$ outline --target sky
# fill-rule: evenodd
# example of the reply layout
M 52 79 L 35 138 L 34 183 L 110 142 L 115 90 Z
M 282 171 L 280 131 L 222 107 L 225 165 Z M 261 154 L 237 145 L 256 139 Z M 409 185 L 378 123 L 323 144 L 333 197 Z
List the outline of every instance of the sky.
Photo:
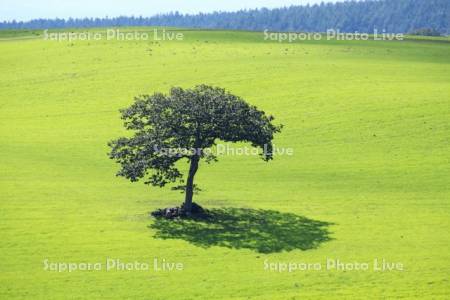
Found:
M 103 17 L 107 16 L 112 17 L 121 15 L 132 16 L 151 16 L 160 13 L 165 13 L 173 11 L 178 11 L 184 13 L 211 12 L 212 11 L 233 11 L 241 9 L 257 8 L 266 7 L 270 8 L 294 5 L 310 4 L 324 2 L 336 2 L 332 0 L 223 0 L 221 1 L 215 0 L 124 0 L 22 0 L 0 0 L 0 21 L 9 21 L 14 19 L 24 21 L 38 18 L 99 17 Z

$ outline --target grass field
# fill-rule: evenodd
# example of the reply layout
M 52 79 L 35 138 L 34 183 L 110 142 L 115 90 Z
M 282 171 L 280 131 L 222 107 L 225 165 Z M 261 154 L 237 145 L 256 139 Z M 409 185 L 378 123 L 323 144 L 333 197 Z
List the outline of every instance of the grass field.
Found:
M 184 30 L 184 41 L 46 41 L 36 36 L 27 39 L 24 33 L 0 32 L 0 196 L 0 299 L 383 299 L 448 299 L 450 292 L 450 205 L 450 43 L 443 41 L 317 41 L 282 43 L 264 41 L 262 33 Z M 294 148 L 294 156 L 279 156 L 267 164 L 256 157 L 224 156 L 215 164 L 201 165 L 196 181 L 204 191 L 194 200 L 209 209 L 228 208 L 230 218 L 238 212 L 236 231 L 214 236 L 214 228 L 204 229 L 201 236 L 189 231 L 163 239 L 160 231 L 168 224 L 157 224 L 147 213 L 152 210 L 179 204 L 184 195 L 165 189 L 152 188 L 114 176 L 118 166 L 107 157 L 107 142 L 124 134 L 118 110 L 131 104 L 135 95 L 167 91 L 172 86 L 190 87 L 202 83 L 221 86 L 274 115 L 286 127 L 275 139 L 276 146 Z M 100 270 L 65 272 L 45 271 L 43 262 L 103 262 L 110 257 L 126 262 L 153 262 L 154 257 L 184 264 L 183 271 L 134 271 Z M 278 263 L 289 262 L 323 263 L 328 259 L 372 264 L 374 259 L 403 263 L 404 271 L 320 270 L 277 272 L 264 269 L 264 262 Z M 315 247 L 298 247 L 305 233 L 289 222 L 278 232 L 266 231 L 266 241 L 251 230 L 259 228 L 258 218 L 265 217 L 276 223 L 280 214 L 288 219 L 293 214 L 325 224 L 329 239 L 320 240 Z M 258 214 L 254 223 L 245 212 Z M 267 251 L 257 251 L 261 242 Z

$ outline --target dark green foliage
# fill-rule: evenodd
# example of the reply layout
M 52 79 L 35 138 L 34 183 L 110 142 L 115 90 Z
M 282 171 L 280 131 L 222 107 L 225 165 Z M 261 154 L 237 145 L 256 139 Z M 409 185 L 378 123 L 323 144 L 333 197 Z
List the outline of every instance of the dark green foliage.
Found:
M 249 142 L 252 146 L 267 150 L 260 153 L 265 162 L 272 159 L 272 140 L 275 133 L 280 131 L 281 127 L 271 124 L 274 118 L 248 104 L 242 99 L 227 92 L 223 89 L 204 85 L 200 85 L 192 89 L 172 88 L 169 95 L 158 93 L 151 96 L 145 95 L 136 98 L 134 103 L 129 108 L 121 110 L 125 128 L 133 132 L 133 136 L 120 138 L 109 143 L 111 149 L 110 158 L 120 163 L 121 167 L 117 175 L 122 176 L 134 182 L 144 177 L 146 184 L 162 187 L 169 183 L 179 181 L 183 182 L 183 177 L 175 163 L 181 159 L 186 159 L 191 163 L 185 186 L 175 188 L 185 190 L 187 204 L 189 208 L 194 188 L 193 180 L 201 159 L 211 162 L 217 159 L 212 152 L 204 151 L 215 145 L 217 141 L 234 142 Z M 181 149 L 184 151 L 168 152 L 173 149 Z

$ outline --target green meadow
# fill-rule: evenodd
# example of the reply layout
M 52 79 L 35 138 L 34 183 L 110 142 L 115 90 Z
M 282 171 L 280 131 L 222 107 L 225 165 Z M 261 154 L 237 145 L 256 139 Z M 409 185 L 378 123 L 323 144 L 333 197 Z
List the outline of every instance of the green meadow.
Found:
M 423 39 L 399 41 L 301 41 L 286 43 L 264 40 L 263 33 L 250 32 L 179 30 L 185 36 L 181 41 L 119 40 L 52 41 L 43 39 L 42 32 L 0 31 L 0 299 L 357 299 L 448 299 L 450 292 L 450 44 L 448 40 Z M 255 156 L 221 155 L 217 163 L 201 164 L 195 182 L 204 190 L 194 197 L 194 201 L 220 214 L 224 223 L 162 222 L 149 216 L 149 211 L 181 204 L 183 195 L 168 188 L 161 189 L 115 177 L 118 166 L 108 158 L 107 142 L 125 134 L 118 110 L 130 105 L 136 95 L 166 92 L 173 86 L 188 88 L 202 83 L 223 87 L 276 117 L 275 123 L 285 126 L 274 142 L 278 148 L 293 148 L 293 155 L 279 155 L 267 163 Z M 106 270 L 107 258 L 124 262 L 148 262 L 150 270 Z M 60 271 L 45 268 L 46 263 L 101 264 L 102 269 Z M 285 270 L 271 268 L 284 263 L 321 265 L 321 269 Z M 369 270 L 327 268 L 327 260 L 354 265 L 367 263 Z M 183 270 L 154 270 L 154 258 L 171 263 L 182 263 Z M 403 265 L 401 270 L 374 270 L 374 260 L 383 261 Z

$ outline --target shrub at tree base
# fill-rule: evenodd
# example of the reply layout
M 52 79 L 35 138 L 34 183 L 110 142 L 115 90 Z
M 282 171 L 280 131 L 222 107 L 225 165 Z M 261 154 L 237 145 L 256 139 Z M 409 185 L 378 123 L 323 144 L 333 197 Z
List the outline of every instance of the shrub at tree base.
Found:
M 151 212 L 151 215 L 156 218 L 162 218 L 171 219 L 180 218 L 193 217 L 197 218 L 202 217 L 206 217 L 207 215 L 207 210 L 203 209 L 201 206 L 194 202 L 193 201 L 191 208 L 191 212 L 190 216 L 186 211 L 184 202 L 181 207 L 175 207 L 160 209 L 154 210 L 156 211 Z

